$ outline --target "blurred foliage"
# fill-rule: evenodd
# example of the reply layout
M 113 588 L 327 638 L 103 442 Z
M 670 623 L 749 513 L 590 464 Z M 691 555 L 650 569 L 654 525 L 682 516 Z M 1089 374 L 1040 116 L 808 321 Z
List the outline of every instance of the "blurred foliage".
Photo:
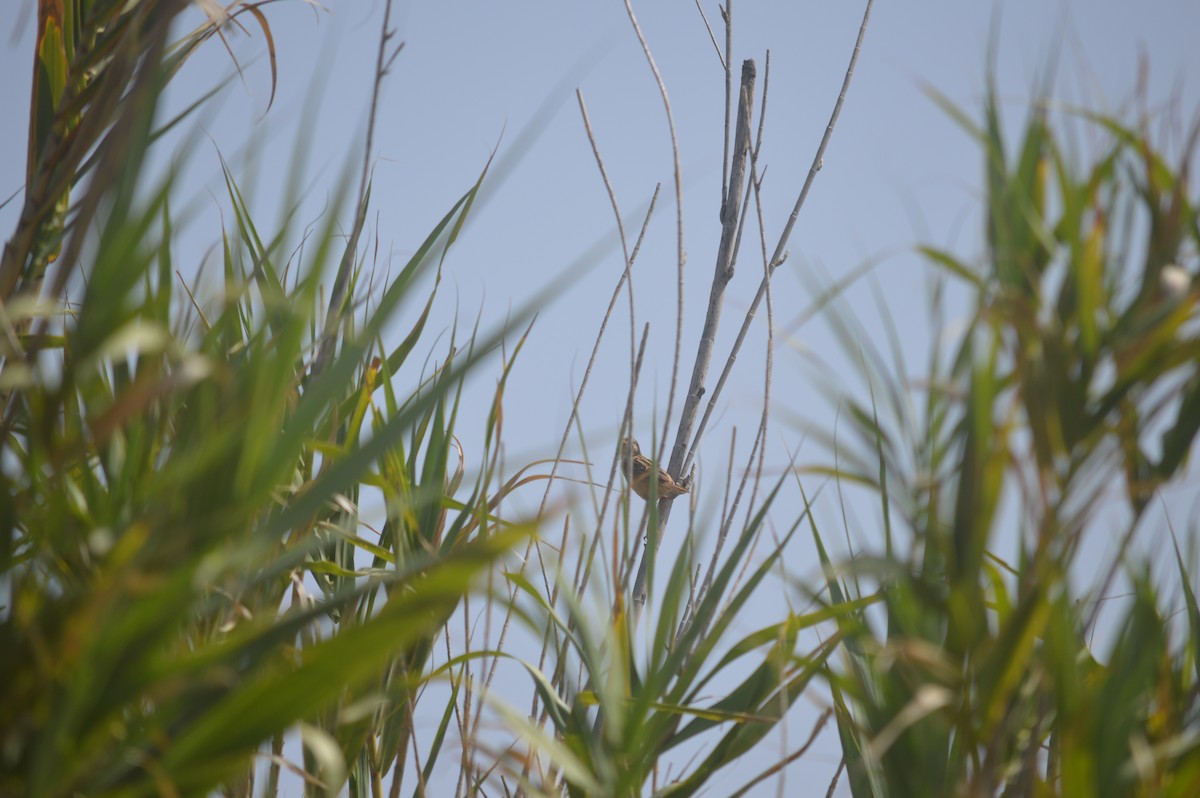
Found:
M 739 507 L 741 492 L 721 510 L 716 553 L 701 579 L 696 503 L 676 559 L 650 563 L 652 603 L 639 619 L 630 583 L 647 528 L 657 528 L 654 504 L 642 514 L 607 491 L 567 517 L 558 545 L 501 516 L 505 497 L 542 474 L 503 476 L 500 434 L 512 356 L 505 358 L 482 429 L 483 451 L 469 462 L 455 435 L 464 384 L 513 328 L 449 342 L 419 365 L 444 258 L 471 213 L 487 168 L 390 279 L 365 291 L 369 273 L 357 246 L 371 190 L 366 178 L 348 245 L 332 211 L 290 256 L 291 230 L 259 231 L 234 170 L 222 164 L 232 226 L 221 233 L 219 290 L 210 295 L 178 278 L 173 181 L 147 171 L 147 154 L 206 99 L 163 121 L 161 92 L 189 56 L 235 19 L 254 20 L 276 71 L 273 34 L 259 3 L 235 3 L 177 42 L 167 38 L 185 0 L 40 0 L 33 71 L 27 182 L 21 215 L 0 260 L 0 651 L 0 795 L 281 795 L 302 782 L 308 794 L 427 795 L 450 774 L 459 794 L 694 795 L 731 776 L 745 795 L 787 768 L 834 718 L 853 795 L 1194 795 L 1200 793 L 1200 616 L 1183 553 L 1174 551 L 1182 595 L 1166 592 L 1128 552 L 1157 492 L 1184 479 L 1200 421 L 1197 260 L 1200 232 L 1187 180 L 1195 133 L 1174 165 L 1151 145 L 1151 133 L 1090 116 L 1107 149 L 1081 169 L 1041 105 L 1011 146 L 992 94 L 980 126 L 946 103 L 985 153 L 987 253 L 980 266 L 928 247 L 929 261 L 970 285 L 977 298 L 971 328 L 954 351 L 937 336 L 921 402 L 878 356 L 866 359 L 873 400 L 848 406 L 862 449 L 839 451 L 838 476 L 879 492 L 883 549 L 836 564 L 808 507 L 782 534 L 771 524 L 785 480 Z M 803 529 L 812 534 L 825 573 L 821 603 L 765 621 L 754 615 Z M 833 697 L 806 740 L 750 774 L 738 769 L 822 679 Z M 1081 602 L 1071 590 L 1082 546 L 1104 519 L 1126 525 L 1113 567 Z M 1119 577 L 1131 593 L 1104 616 L 1108 651 L 1093 654 L 1098 609 Z M 333 269 L 350 293 L 323 315 L 321 280 Z M 512 616 L 543 646 L 536 658 L 505 636 Z M 526 689 L 494 683 L 499 663 L 520 668 Z M 523 539 L 528 549 L 511 571 L 507 554 Z M 1018 555 L 996 554 L 1009 532 Z M 393 346 L 383 336 L 398 324 L 406 334 Z M 855 361 L 863 348 L 844 327 Z
M 351 285 L 365 273 L 358 253 L 344 250 L 334 212 L 292 258 L 283 258 L 287 229 L 265 238 L 255 226 L 233 172 L 224 170 L 235 226 L 222 232 L 220 291 L 210 297 L 175 278 L 199 264 L 176 264 L 172 178 L 149 175 L 146 156 L 165 131 L 187 117 L 159 120 L 161 91 L 196 46 L 241 12 L 258 19 L 274 55 L 268 22 L 253 5 L 228 10 L 170 47 L 167 34 L 184 1 L 43 0 L 39 7 L 27 184 L 22 212 L 0 264 L 0 572 L 5 593 L 0 623 L 0 795 L 252 795 L 256 772 L 274 794 L 283 767 L 296 768 L 311 791 L 370 790 L 409 751 L 415 691 L 431 678 L 428 655 L 455 609 L 528 528 L 499 520 L 496 456 L 485 451 L 464 499 L 455 499 L 468 466 L 453 434 L 463 381 L 506 335 L 450 343 L 426 375 L 410 360 L 422 340 L 434 294 L 421 297 L 402 343 L 385 347 L 382 332 L 414 298 L 417 278 L 433 273 L 464 223 L 481 183 L 471 186 L 392 278 L 322 339 L 319 280 L 330 264 L 349 263 Z M 373 541 L 359 505 L 381 504 L 386 525 Z M 284 733 L 298 733 L 306 763 L 297 767 L 282 756 Z M 334 354 L 321 370 L 311 366 L 317 342 L 332 339 Z M 503 382 L 485 436 L 495 447 Z
M 841 622 L 845 658 L 829 675 L 850 786 L 854 795 L 1196 795 L 1200 790 L 1200 624 L 1189 571 L 1176 547 L 1175 567 L 1183 591 L 1161 586 L 1129 550 L 1135 531 L 1168 539 L 1161 516 L 1146 512 L 1161 488 L 1186 482 L 1187 458 L 1200 427 L 1200 326 L 1197 321 L 1200 225 L 1187 180 L 1198 137 L 1192 129 L 1174 166 L 1154 146 L 1150 129 L 1132 130 L 1109 118 L 1086 114 L 1054 120 L 1044 103 L 1035 104 L 1014 145 L 1008 141 L 994 91 L 985 103 L 982 126 L 940 97 L 938 102 L 975 137 L 985 158 L 986 255 L 978 267 L 936 248 L 922 249 L 933 265 L 966 282 L 978 298 L 974 315 L 957 349 L 946 353 L 947 338 L 936 334 L 921 398 L 877 356 L 866 362 L 873 402 L 849 407 L 861 447 L 842 477 L 876 487 L 883 503 L 885 548 L 835 567 L 816 529 L 832 607 L 841 606 L 873 578 L 882 587 L 884 614 L 857 613 Z M 1071 122 L 1103 133 L 1103 151 L 1081 167 L 1065 148 Z M 1092 650 L 1100 611 L 1120 577 L 1130 592 L 1103 612 L 1105 653 Z M 1104 550 L 1115 559 L 1108 573 L 1093 563 Z M 1072 590 L 1082 572 L 1092 582 L 1083 596 Z M 995 553 L 1010 546 L 1018 552 L 1011 562 Z M 1115 529 L 1126 530 L 1115 545 L 1105 546 Z M 863 351 L 848 335 L 848 351 Z
M 804 633 L 864 608 L 873 598 L 807 613 L 783 612 L 782 619 L 762 625 L 752 610 L 773 589 L 782 554 L 793 541 L 800 523 L 778 538 L 749 570 L 753 547 L 761 543 L 768 511 L 779 485 L 731 541 L 728 550 L 702 585 L 691 578 L 696 564 L 689 531 L 682 553 L 667 567 L 661 601 L 644 620 L 646 644 L 640 645 L 637 620 L 631 612 L 634 585 L 627 576 L 621 589 L 601 588 L 610 603 L 608 607 L 590 605 L 581 598 L 588 588 L 588 572 L 606 568 L 593 545 L 584 547 L 576 574 L 557 573 L 552 604 L 534 583 L 516 578 L 523 616 L 545 640 L 541 660 L 550 666 L 546 673 L 526 664 L 537 693 L 533 722 L 511 710 L 507 721 L 525 734 L 533 757 L 514 757 L 508 764 L 531 794 L 563 794 L 575 796 L 693 795 L 702 793 L 719 774 L 744 784 L 734 795 L 748 794 L 788 762 L 771 764 L 754 774 L 733 770 L 747 753 L 760 749 L 822 672 L 841 639 L 836 634 L 808 648 Z M 620 560 L 627 574 L 636 561 L 627 537 Z M 703 742 L 703 752 L 681 762 L 680 751 Z M 754 628 L 729 641 L 735 630 L 748 623 Z M 824 726 L 827 716 L 819 719 L 813 735 Z M 539 779 L 530 777 L 543 767 L 549 768 Z

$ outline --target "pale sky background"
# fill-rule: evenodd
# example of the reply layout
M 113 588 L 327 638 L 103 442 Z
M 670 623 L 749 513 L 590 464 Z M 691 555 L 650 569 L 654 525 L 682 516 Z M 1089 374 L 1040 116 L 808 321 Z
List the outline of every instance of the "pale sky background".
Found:
M 802 462 L 829 462 L 829 453 L 804 435 L 799 419 L 831 428 L 835 413 L 812 385 L 818 374 L 860 398 L 867 395 L 855 368 L 822 320 L 789 327 L 823 286 L 872 261 L 877 266 L 846 295 L 846 302 L 877 346 L 889 346 L 875 296 L 886 297 L 911 374 L 921 375 L 931 331 L 926 306 L 931 271 L 912 251 L 914 244 L 933 243 L 975 261 L 980 254 L 981 153 L 966 133 L 928 98 L 931 86 L 978 119 L 984 89 L 988 42 L 995 36 L 997 81 L 1013 131 L 1050 71 L 1049 97 L 1130 118 L 1140 58 L 1149 66 L 1147 107 L 1158 112 L 1176 98 L 1185 118 L 1172 124 L 1169 152 L 1200 105 L 1200 4 L 1191 0 L 877 2 L 844 110 L 773 287 L 777 331 L 769 460 L 779 466 L 797 448 Z M 613 217 L 581 121 L 573 90 L 581 89 L 631 237 L 657 181 L 664 190 L 635 269 L 636 322 L 652 325 L 634 423 L 644 445 L 667 403 L 675 323 L 675 216 L 669 143 L 662 103 L 621 2 L 407 2 L 397 1 L 393 20 L 403 50 L 383 90 L 375 143 L 375 186 L 369 232 L 399 265 L 478 175 L 495 147 L 502 160 L 542 106 L 553 109 L 513 171 L 496 180 L 448 260 L 431 330 L 448 332 L 457 308 L 466 329 L 480 312 L 486 330 L 526 303 L 600 239 L 614 240 Z M 277 196 L 290 169 L 306 170 L 299 220 L 308 223 L 324 209 L 346 164 L 359 166 L 383 1 L 330 2 L 322 11 L 297 0 L 264 7 L 274 32 L 280 77 L 275 106 L 266 112 L 270 75 L 260 32 L 232 39 L 246 78 L 234 80 L 204 116 L 205 135 L 187 155 L 183 193 L 200 211 L 173 253 L 182 270 L 213 269 L 221 213 L 230 218 L 216 151 L 239 167 L 247 140 L 255 143 L 254 166 L 242 172 L 265 231 L 280 209 L 300 198 Z M 771 250 L 804 179 L 838 93 L 862 15 L 863 2 L 734 2 L 734 62 L 756 58 L 761 88 L 767 49 L 772 53 L 764 148 L 764 214 Z M 677 418 L 704 312 L 717 242 L 723 110 L 723 72 L 692 0 L 634 3 L 670 95 L 680 144 L 687 265 L 684 347 L 675 408 Z M 622 263 L 618 247 L 576 270 L 567 289 L 542 309 L 508 384 L 505 406 L 506 459 L 513 469 L 533 459 L 552 456 Z M 766 317 L 763 307 L 699 456 L 700 506 L 716 510 L 731 430 L 738 428 L 738 462 L 744 461 L 760 413 Z M 23 183 L 34 2 L 1 1 L 0 106 L 19 111 L 0 116 L 0 200 Z M 592 460 L 606 476 L 627 388 L 630 326 L 627 299 L 619 303 L 581 412 Z M 728 294 L 710 389 L 761 274 L 756 233 L 748 239 Z M 234 71 L 227 51 L 213 41 L 185 68 L 169 93 L 178 108 Z M 475 380 L 458 429 L 470 462 L 477 456 L 496 373 L 494 362 Z M 831 735 L 788 771 L 789 782 L 823 790 L 837 763 L 836 739 Z M 855 547 L 878 545 L 877 504 L 852 513 Z M 1195 497 L 1184 496 L 1172 518 L 1178 531 L 1195 534 Z M 843 538 L 839 508 L 831 501 L 819 515 L 832 539 Z M 789 730 L 793 747 L 803 739 L 814 715 L 802 707 Z M 537 508 L 540 484 L 515 497 L 510 513 Z M 313 138 L 310 158 L 297 164 L 292 145 L 300 129 Z M 9 236 L 20 207 L 17 200 L 0 209 L 0 232 Z M 816 578 L 810 549 L 801 546 L 792 571 Z M 795 490 L 775 514 L 782 525 L 799 514 Z M 1076 142 L 1083 157 L 1100 138 L 1084 134 Z M 715 3 L 702 3 L 712 25 L 721 22 Z M 713 796 L 741 782 L 718 781 Z M 415 301 L 399 325 L 412 323 Z

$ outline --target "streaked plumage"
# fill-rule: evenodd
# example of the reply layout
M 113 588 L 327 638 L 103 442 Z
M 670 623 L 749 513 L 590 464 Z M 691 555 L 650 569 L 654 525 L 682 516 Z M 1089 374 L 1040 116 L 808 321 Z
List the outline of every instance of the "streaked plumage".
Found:
M 657 490 L 656 495 L 657 499 L 672 498 L 689 493 L 689 488 L 679 484 L 667 472 L 657 469 L 650 459 L 643 455 L 636 440 L 629 438 L 622 441 L 620 447 L 620 460 L 622 471 L 628 484 L 638 496 L 647 501 L 651 500 L 651 474 L 657 474 Z

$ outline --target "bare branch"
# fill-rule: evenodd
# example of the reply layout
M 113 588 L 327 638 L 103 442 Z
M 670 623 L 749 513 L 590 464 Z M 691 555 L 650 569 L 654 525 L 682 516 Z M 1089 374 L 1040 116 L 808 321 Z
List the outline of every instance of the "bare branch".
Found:
M 685 256 L 683 226 L 682 172 L 679 157 L 679 150 L 674 118 L 665 84 L 632 7 L 631 0 L 625 0 L 626 11 L 653 74 L 662 98 L 667 119 L 672 152 L 677 222 L 676 226 L 677 248 L 677 308 L 674 352 L 667 404 L 663 422 L 663 430 L 660 440 L 664 442 L 671 419 L 678 377 L 682 339 L 684 276 Z M 661 446 L 652 446 L 651 449 L 661 449 Z M 677 476 L 676 472 L 671 471 L 672 476 Z
M 740 215 L 737 210 L 742 200 L 749 146 L 756 68 L 752 59 L 743 63 L 738 115 L 728 192 L 723 199 L 722 234 L 718 249 L 708 308 L 699 344 L 689 388 L 684 404 L 667 473 L 676 479 L 682 478 L 686 444 L 701 397 L 723 305 L 725 290 L 734 272 Z M 647 567 L 651 548 L 656 550 L 669 513 L 669 502 L 661 503 L 656 534 L 649 535 L 635 582 L 633 598 L 635 609 L 639 611 L 645 600 Z
M 854 49 L 844 79 L 843 84 L 823 137 L 815 155 L 807 177 L 778 242 L 765 275 L 750 306 L 717 384 L 711 393 L 703 416 L 692 439 L 692 444 L 682 465 L 685 471 L 694 457 L 696 448 L 726 382 L 758 308 L 765 295 L 768 283 L 775 270 L 786 256 L 786 247 L 798 216 L 817 174 L 822 167 L 824 153 L 830 140 L 851 82 L 869 21 L 873 0 L 868 0 Z
M 724 70 L 728 71 L 727 62 L 722 53 L 720 47 L 717 43 L 711 26 L 703 10 L 699 0 L 695 0 L 696 7 L 701 16 L 720 63 Z

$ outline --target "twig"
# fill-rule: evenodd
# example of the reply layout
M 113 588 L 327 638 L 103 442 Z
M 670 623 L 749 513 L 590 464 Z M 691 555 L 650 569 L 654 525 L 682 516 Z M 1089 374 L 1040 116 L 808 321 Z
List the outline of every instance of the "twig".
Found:
M 699 594 L 701 598 L 708 592 L 715 577 L 722 549 L 731 529 L 733 516 L 736 512 L 747 484 L 751 484 L 751 491 L 746 506 L 746 524 L 750 523 L 750 517 L 755 511 L 755 504 L 765 462 L 766 436 L 768 427 L 770 399 L 773 375 L 773 359 L 774 329 L 772 296 L 768 280 L 766 296 L 768 324 L 765 358 L 764 389 L 760 422 L 750 452 L 747 464 L 737 491 L 732 508 L 723 517 L 702 589 Z M 756 145 L 750 156 L 751 173 L 750 188 L 753 193 L 760 238 L 764 276 L 770 267 L 767 258 L 764 223 L 760 190 L 760 180 L 757 175 L 757 156 L 761 148 L 769 75 L 769 51 L 766 60 L 762 100 Z M 732 584 L 734 591 L 751 560 L 747 557 L 742 571 Z M 748 482 L 753 467 L 754 481 Z M 731 444 L 730 461 L 732 466 L 733 453 Z
M 737 441 L 737 430 L 735 426 L 731 431 L 728 460 L 724 468 L 725 482 L 719 528 L 713 553 L 710 558 L 709 566 L 699 590 L 690 596 L 676 633 L 676 642 L 680 641 L 693 625 L 695 608 L 710 587 L 713 580 L 718 559 L 732 522 L 732 517 L 736 512 L 741 494 L 741 486 L 733 498 L 733 504 L 729 505 L 732 492 L 732 476 L 735 472 L 734 463 Z
M 683 222 L 682 173 L 679 157 L 679 149 L 672 109 L 665 84 L 632 8 L 631 0 L 624 0 L 627 14 L 653 74 L 663 102 L 667 120 L 673 160 L 673 173 L 676 205 L 677 295 L 675 342 L 667 404 L 660 441 L 665 442 L 666 436 L 673 410 L 675 392 L 677 387 L 682 341 L 685 250 L 684 245 Z M 672 477 L 680 476 L 679 471 L 668 469 Z M 661 446 L 652 446 L 652 449 L 661 450 Z
M 752 786 L 761 782 L 782 771 L 789 765 L 804 755 L 813 744 L 832 714 L 832 709 L 826 709 L 815 723 L 805 743 L 798 749 L 772 765 L 740 789 L 739 794 L 746 794 Z
M 673 478 L 679 479 L 683 475 L 684 448 L 699 405 L 720 319 L 726 288 L 735 268 L 738 224 L 741 215 L 737 210 L 742 200 L 746 161 L 749 153 L 754 84 L 756 77 L 756 68 L 753 60 L 745 60 L 742 68 L 741 87 L 728 190 L 722 201 L 722 233 L 718 249 L 705 324 L 701 335 L 688 393 L 685 399 L 668 471 Z M 649 535 L 635 582 L 633 597 L 635 612 L 639 612 L 645 600 L 648 563 L 651 546 L 656 550 L 670 510 L 661 506 L 656 534 Z
M 845 767 L 846 763 L 845 757 L 843 756 L 839 763 L 826 794 L 826 798 L 831 798 L 834 794 L 841 775 Z
M 757 469 L 750 498 L 747 505 L 748 514 L 755 505 L 765 463 L 766 438 L 768 427 L 771 392 L 773 381 L 774 319 L 772 296 L 768 279 L 766 292 L 767 314 L 767 340 L 765 346 L 764 390 L 760 423 L 756 438 L 759 443 Z M 765 228 L 762 211 L 761 188 L 762 179 L 757 170 L 757 161 L 761 148 L 769 86 L 770 64 L 770 50 L 766 54 L 762 98 L 756 143 L 751 155 L 751 188 L 754 194 L 756 215 L 760 237 L 764 278 L 769 276 L 770 263 L 767 257 L 766 247 Z
M 623 287 L 631 283 L 631 272 L 643 242 L 661 190 L 661 184 L 657 185 L 650 200 L 634 248 L 629 250 L 619 207 L 591 126 L 582 93 L 576 91 L 585 128 L 614 212 L 625 261 L 621 274 L 615 286 L 607 308 L 604 314 L 579 388 L 573 402 L 570 418 L 564 428 L 539 507 L 537 517 L 541 517 L 545 511 L 550 494 L 572 425 L 576 422 L 579 407 L 588 386 L 603 338 Z M 517 589 L 512 587 L 496 650 L 502 650 L 511 620 Z M 631 352 L 632 381 L 636 383 L 636 375 L 640 369 L 641 355 L 644 351 L 646 336 L 643 332 L 641 352 Z M 496 673 L 497 660 L 493 660 L 484 682 L 484 691 L 491 685 Z M 522 570 L 529 559 L 533 544 L 532 539 L 527 545 L 522 562 Z M 607 504 L 607 496 L 600 512 L 597 527 L 602 526 Z M 633 324 L 633 296 L 630 290 L 631 320 Z M 615 475 L 615 462 L 609 476 L 610 484 Z M 536 699 L 530 715 L 538 714 Z
M 731 122 L 733 111 L 732 86 L 732 70 L 731 66 L 732 54 L 732 0 L 726 0 L 731 6 L 727 9 L 719 6 L 725 27 L 725 52 L 722 62 L 724 67 L 725 87 L 724 120 L 722 174 L 722 188 L 721 195 L 722 203 L 719 213 L 719 220 L 724 220 L 726 198 L 728 194 L 728 185 L 731 137 Z
M 720 47 L 717 43 L 711 26 L 703 10 L 699 0 L 695 0 L 695 4 L 708 33 L 723 70 L 728 70 L 726 60 L 722 54 Z
M 358 242 L 366 219 L 366 193 L 371 171 L 372 154 L 377 115 L 382 83 L 403 46 L 403 42 L 389 55 L 387 46 L 396 33 L 390 27 L 390 18 L 393 4 L 392 0 L 386 0 L 381 28 L 366 136 L 365 146 L 353 226 L 339 265 L 328 307 L 321 341 L 309 377 L 315 377 L 327 367 L 336 345 L 336 328 L 341 323 L 346 297 L 354 270 Z
M 696 448 L 726 382 L 758 308 L 766 292 L 768 283 L 774 272 L 786 257 L 786 247 L 798 216 L 817 174 L 822 167 L 824 153 L 830 140 L 851 82 L 869 21 L 873 0 L 868 0 L 854 49 L 844 78 L 843 84 L 823 137 L 815 155 L 807 177 L 777 244 L 768 269 L 749 308 L 716 386 L 711 393 L 703 416 L 692 439 L 692 444 L 682 465 L 682 470 L 686 470 L 694 457 Z

